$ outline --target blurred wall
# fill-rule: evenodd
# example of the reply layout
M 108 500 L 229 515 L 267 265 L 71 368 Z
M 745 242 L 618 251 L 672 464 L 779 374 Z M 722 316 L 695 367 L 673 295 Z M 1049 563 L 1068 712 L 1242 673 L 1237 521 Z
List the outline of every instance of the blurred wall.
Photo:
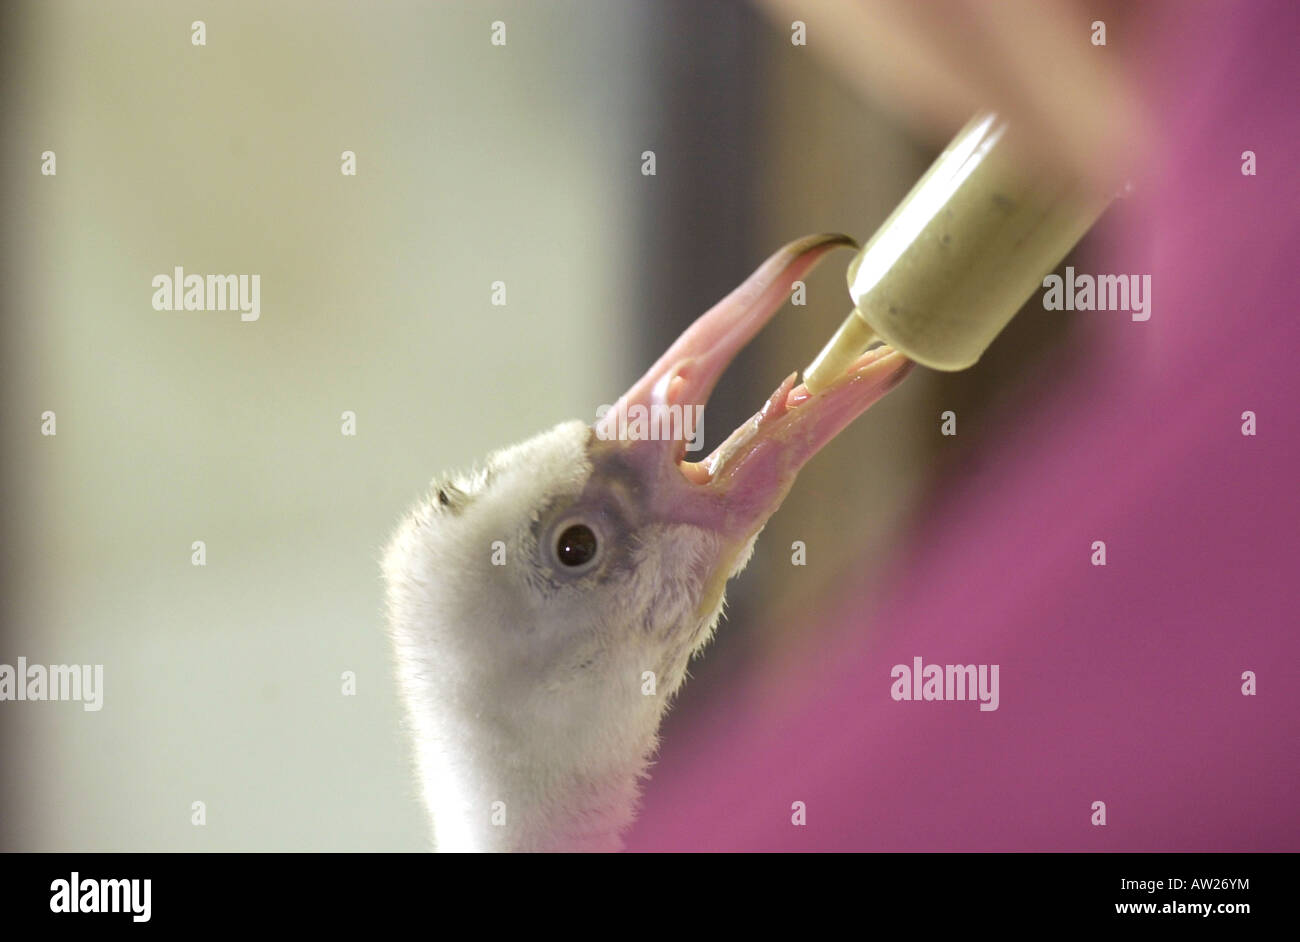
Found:
M 6 582 L 1 662 L 104 664 L 104 708 L 95 714 L 70 703 L 5 703 L 0 712 L 5 748 L 0 844 L 7 849 L 424 849 L 427 832 L 411 784 L 382 631 L 377 557 L 392 525 L 433 474 L 572 416 L 591 417 L 631 364 L 626 274 L 636 222 L 641 141 L 629 142 L 629 122 L 648 107 L 642 7 L 604 4 L 227 3 L 194 7 L 163 3 L 59 2 L 6 7 L 4 402 Z M 237 313 L 154 311 L 151 278 L 177 265 L 192 273 L 260 273 L 261 319 L 244 324 Z M 506 47 L 489 43 L 492 20 L 507 22 Z M 206 21 L 206 47 L 191 45 L 191 21 Z M 489 303 L 494 280 L 507 282 L 507 306 Z M 207 802 L 207 826 L 191 826 L 193 801 Z M 56 151 L 57 176 L 40 175 L 44 150 Z M 358 175 L 341 174 L 342 151 L 357 153 Z M 194 540 L 206 541 L 207 566 L 190 564 Z M 43 411 L 57 413 L 57 436 L 41 435 Z M 356 412 L 357 436 L 341 434 L 343 411 Z M 343 671 L 356 672 L 357 695 L 341 695 Z

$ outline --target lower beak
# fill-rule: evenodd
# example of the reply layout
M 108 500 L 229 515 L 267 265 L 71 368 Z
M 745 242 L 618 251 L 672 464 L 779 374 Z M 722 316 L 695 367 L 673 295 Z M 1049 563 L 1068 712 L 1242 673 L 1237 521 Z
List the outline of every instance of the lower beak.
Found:
M 656 514 L 670 521 L 713 527 L 739 540 L 754 536 L 778 507 L 804 464 L 847 425 L 900 382 L 913 364 L 888 346 L 868 351 L 830 386 L 814 396 L 790 374 L 757 413 L 700 462 L 686 461 L 686 436 L 662 432 L 691 425 L 687 417 L 701 414 L 717 381 L 730 362 L 782 306 L 793 285 L 833 248 L 856 244 L 844 235 L 815 235 L 792 242 L 771 256 L 739 287 L 693 323 L 631 389 L 594 426 L 597 438 L 622 451 L 650 483 Z

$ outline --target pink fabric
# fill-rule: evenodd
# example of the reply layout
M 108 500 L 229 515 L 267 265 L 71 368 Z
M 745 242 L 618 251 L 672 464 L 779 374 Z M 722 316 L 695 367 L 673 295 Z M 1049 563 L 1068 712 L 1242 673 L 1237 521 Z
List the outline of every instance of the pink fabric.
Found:
M 1300 642 L 1297 362 L 1300 353 L 1294 44 L 1300 23 L 1295 4 L 1178 5 L 1151 54 L 1145 82 L 1166 146 L 1159 177 L 1111 216 L 1090 260 L 1100 272 L 1152 274 L 1153 315 L 1145 324 L 1118 313 L 1086 312 L 1068 351 L 992 423 L 1001 436 L 935 492 L 927 514 L 901 546 L 882 615 L 863 625 L 853 591 L 823 614 L 843 626 L 830 644 L 792 665 L 781 703 L 763 702 L 755 686 L 718 697 L 706 722 L 668 737 L 628 845 L 634 850 L 1300 850 Z M 1000 708 L 982 713 L 975 702 L 896 702 L 889 697 L 891 667 L 920 655 L 930 664 L 1000 664 Z M 1257 152 L 1258 176 L 1240 175 L 1243 150 Z M 1108 566 L 1090 565 L 1092 541 L 1106 541 Z M 1107 803 L 1107 827 L 1090 825 L 1092 801 Z M 1242 671 L 1258 675 L 1258 696 L 1241 695 Z M 1246 409 L 1258 415 L 1257 437 L 1239 432 Z M 807 826 L 790 824 L 794 801 L 806 802 Z

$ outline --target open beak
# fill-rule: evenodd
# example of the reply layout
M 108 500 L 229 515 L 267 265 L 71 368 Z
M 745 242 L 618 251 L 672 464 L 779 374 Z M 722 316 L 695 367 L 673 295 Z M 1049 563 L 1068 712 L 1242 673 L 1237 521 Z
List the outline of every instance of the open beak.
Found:
M 687 461 L 685 435 L 665 434 L 677 416 L 700 414 L 722 373 L 738 353 L 780 309 L 793 287 L 829 250 L 856 244 L 845 235 L 814 235 L 792 242 L 776 252 L 733 292 L 696 320 L 669 348 L 652 367 L 593 427 L 604 448 L 619 449 L 650 484 L 656 515 L 668 520 L 713 527 L 740 541 L 754 536 L 779 506 L 803 465 L 840 431 L 905 377 L 913 363 L 887 346 L 868 351 L 831 386 L 814 396 L 791 373 L 752 418 L 735 430 L 712 454 L 700 461 Z

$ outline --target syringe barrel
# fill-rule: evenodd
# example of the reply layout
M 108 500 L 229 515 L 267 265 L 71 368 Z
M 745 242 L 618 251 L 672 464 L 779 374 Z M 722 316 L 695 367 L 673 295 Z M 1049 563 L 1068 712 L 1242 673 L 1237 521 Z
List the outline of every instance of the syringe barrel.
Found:
M 1015 140 L 1014 128 L 993 112 L 978 115 L 960 132 L 851 263 L 848 272 L 849 290 L 858 314 L 877 336 L 918 363 L 940 370 L 956 371 L 971 366 L 1105 209 L 1111 195 L 1095 193 L 1082 181 L 1043 165 Z

